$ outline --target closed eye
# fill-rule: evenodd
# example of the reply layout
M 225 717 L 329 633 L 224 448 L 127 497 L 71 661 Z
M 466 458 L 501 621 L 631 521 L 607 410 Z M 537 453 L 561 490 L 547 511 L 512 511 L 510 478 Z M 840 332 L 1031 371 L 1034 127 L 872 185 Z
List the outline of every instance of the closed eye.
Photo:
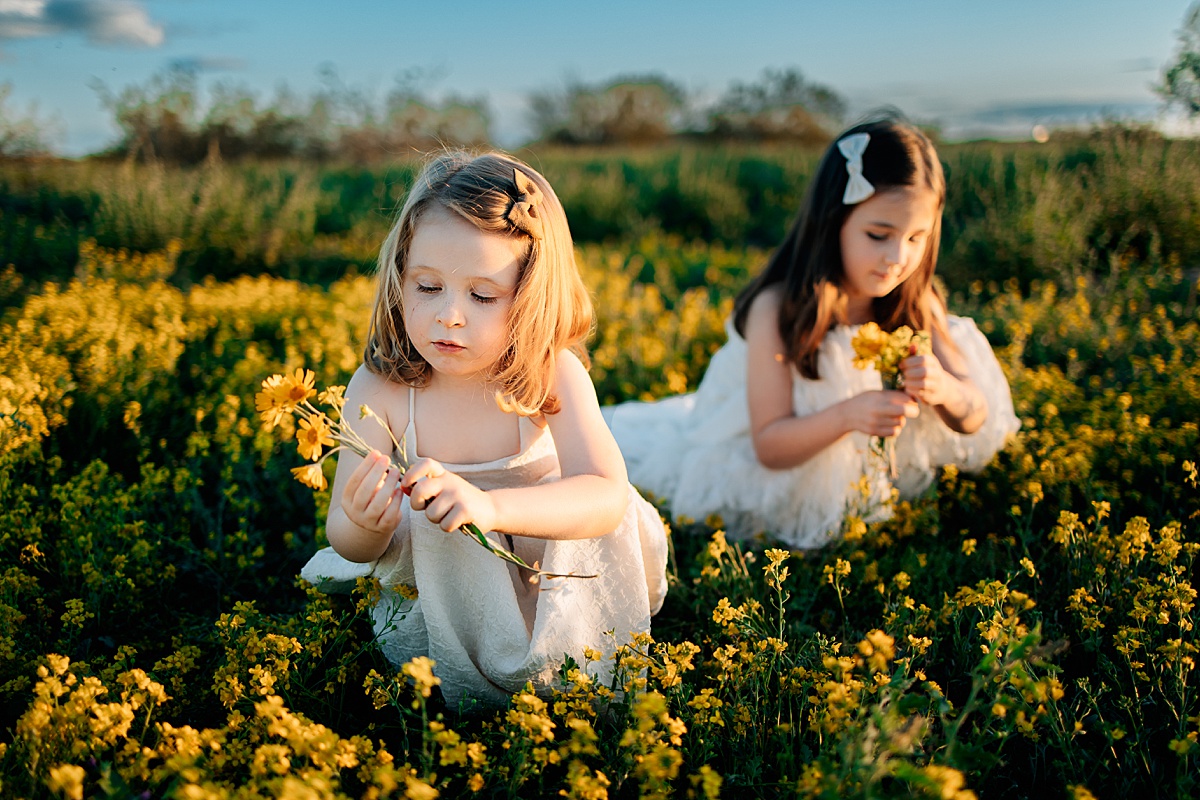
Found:
M 440 289 L 440 287 L 420 284 L 418 283 L 416 288 L 419 293 L 423 293 L 430 294 L 438 292 Z
M 501 298 L 494 296 L 485 296 L 472 292 L 472 298 L 478 302 L 484 304 L 491 304 L 496 302 Z
M 881 242 L 887 240 L 888 236 L 887 234 L 882 234 L 870 232 L 867 232 L 868 237 L 874 241 Z

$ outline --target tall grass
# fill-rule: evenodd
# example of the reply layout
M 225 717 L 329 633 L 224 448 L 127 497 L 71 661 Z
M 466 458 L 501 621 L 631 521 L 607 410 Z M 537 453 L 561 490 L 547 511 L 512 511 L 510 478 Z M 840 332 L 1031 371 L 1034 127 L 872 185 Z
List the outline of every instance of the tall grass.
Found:
M 348 272 L 367 269 L 416 168 L 412 161 L 380 169 L 321 167 L 298 163 L 176 170 L 97 163 L 32 164 L 0 163 L 0 266 L 8 262 L 34 281 L 72 276 L 81 243 L 91 238 L 105 247 L 152 251 L 177 238 L 182 243 L 177 280 L 185 284 L 211 275 L 222 280 L 240 274 L 269 274 L 325 284 Z M 1047 279 L 1069 288 L 1076 277 L 1176 265 L 1188 268 L 1200 263 L 1200 143 L 1167 140 L 1140 129 L 1112 126 L 1045 144 L 969 144 L 942 146 L 948 181 L 941 274 L 953 290 L 964 290 L 976 281 L 996 286 L 1013 277 L 1025 288 L 1035 279 Z M 708 147 L 692 145 L 637 151 L 540 151 L 519 153 L 545 172 L 564 202 L 576 238 L 582 242 L 616 241 L 658 232 L 738 247 L 770 248 L 781 239 L 798 206 L 818 153 L 783 147 Z

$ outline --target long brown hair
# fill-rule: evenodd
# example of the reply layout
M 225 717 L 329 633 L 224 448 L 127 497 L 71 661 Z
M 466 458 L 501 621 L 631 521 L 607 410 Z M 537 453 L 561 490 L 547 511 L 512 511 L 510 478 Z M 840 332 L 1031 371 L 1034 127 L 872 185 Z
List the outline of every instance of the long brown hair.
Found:
M 744 336 L 747 316 L 755 298 L 766 288 L 778 284 L 784 289 L 778 323 L 786 357 L 806 378 L 818 379 L 817 354 L 824 336 L 836 323 L 846 323 L 846 296 L 842 286 L 844 277 L 840 238 L 842 226 L 855 206 L 845 204 L 842 199 L 848 180 L 846 161 L 834 142 L 823 155 L 788 234 L 769 260 L 765 269 L 737 296 L 734 312 L 735 329 Z M 937 261 L 945 187 L 944 174 L 932 142 L 914 126 L 891 114 L 856 125 L 843 132 L 837 140 L 856 133 L 868 133 L 871 137 L 862 158 L 864 176 L 879 193 L 902 187 L 920 187 L 934 192 L 937 201 L 935 219 L 921 264 L 907 279 L 888 294 L 873 301 L 874 320 L 888 332 L 904 324 L 914 329 L 934 329 L 948 342 L 941 316 L 932 312 L 935 303 L 942 302 L 932 279 Z
M 417 387 L 429 385 L 433 369 L 414 347 L 404 325 L 402 282 L 415 229 L 429 208 L 440 207 L 463 218 L 483 232 L 512 238 L 526 243 L 513 304 L 509 313 L 509 345 L 487 377 L 499 386 L 497 399 L 503 409 L 525 415 L 556 412 L 560 407 L 552 386 L 558 352 L 569 348 L 588 366 L 589 362 L 584 343 L 592 328 L 592 305 L 574 260 L 573 244 L 564 211 L 553 189 L 540 173 L 517 159 L 496 152 L 475 156 L 461 152 L 447 152 L 432 158 L 421 171 L 379 253 L 376 295 L 364 355 L 364 366 L 387 379 Z M 529 228 L 513 210 L 515 205 L 524 205 L 536 192 L 536 228 Z

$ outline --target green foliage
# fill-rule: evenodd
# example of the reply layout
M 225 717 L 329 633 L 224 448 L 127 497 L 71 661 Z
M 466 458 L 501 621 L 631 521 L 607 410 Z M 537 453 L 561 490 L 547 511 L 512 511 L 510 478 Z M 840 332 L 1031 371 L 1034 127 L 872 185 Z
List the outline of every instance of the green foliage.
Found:
M 35 109 L 31 108 L 26 114 L 21 114 L 8 107 L 8 101 L 12 91 L 11 82 L 5 82 L 0 85 L 0 159 L 19 157 L 41 156 L 49 154 L 52 148 L 51 143 L 59 134 L 58 126 L 51 122 L 39 119 Z
M 650 637 L 639 637 L 618 655 L 616 684 L 598 687 L 586 672 L 594 653 L 571 653 L 552 696 L 518 692 L 506 709 L 446 709 L 426 662 L 393 671 L 373 644 L 368 613 L 382 588 L 366 580 L 352 597 L 322 595 L 294 581 L 300 566 L 321 542 L 326 497 L 293 481 L 291 449 L 261 429 L 252 398 L 262 377 L 304 364 L 322 385 L 344 383 L 358 364 L 372 290 L 366 277 L 309 272 L 302 243 L 327 241 L 367 262 L 387 219 L 356 210 L 391 202 L 393 191 L 367 170 L 118 171 L 96 165 L 8 170 L 5 231 L 44 231 L 20 240 L 61 271 L 0 273 L 0 729 L 0 790 L 6 796 L 323 796 L 695 797 L 732 796 L 875 797 L 1195 796 L 1200 780 L 1200 705 L 1195 684 L 1195 573 L 1200 540 L 1200 320 L 1197 316 L 1196 176 L 1184 144 L 1113 130 L 1047 149 L 977 146 L 950 151 L 952 194 L 967 194 L 947 217 L 946 276 L 952 310 L 973 315 L 994 345 L 1011 382 L 1022 431 L 982 474 L 945 470 L 933 489 L 876 525 L 848 518 L 842 540 L 819 551 L 787 554 L 764 542 L 726 543 L 718 519 L 674 524 L 670 594 Z M 710 198 L 709 230 L 744 231 L 729 186 L 773 185 L 781 198 L 810 156 L 692 150 L 668 155 L 546 156 L 547 173 L 561 172 L 575 208 L 588 196 L 611 241 L 581 244 L 576 257 L 598 307 L 592 376 L 603 401 L 658 397 L 694 388 L 718 345 L 732 296 L 765 259 L 763 250 L 686 238 L 645 222 L 678 213 L 632 196 L 629 185 L 695 181 L 714 164 Z M 264 269 L 263 244 L 248 245 L 224 281 L 187 272 L 207 240 L 232 248 L 237 236 L 279 244 L 274 268 Z M 69 258 L 45 231 L 74 231 Z M 1074 219 L 1040 194 L 1086 212 Z M 318 285 L 281 276 L 324 277 Z
M 193 69 L 178 65 L 154 75 L 143 84 L 130 84 L 115 93 L 99 80 L 92 85 L 123 135 L 104 156 L 122 158 L 128 162 L 182 164 L 214 163 L 223 160 L 303 158 L 376 162 L 398 151 L 432 149 L 443 145 L 478 146 L 488 142 L 489 114 L 485 100 L 450 97 L 440 102 L 430 101 L 419 89 L 419 72 L 398 77 L 396 87 L 380 102 L 366 92 L 343 85 L 331 66 L 321 70 L 322 88 L 306 99 L 281 86 L 272 102 L 260 106 L 257 96 L 247 88 L 222 83 L 212 87 L 207 98 L 202 94 Z
M 101 246 L 151 252 L 179 239 L 176 282 L 198 281 L 208 274 L 223 280 L 241 274 L 269 274 L 325 284 L 350 271 L 367 271 L 418 165 L 408 160 L 389 167 L 323 166 L 290 161 L 172 170 L 101 163 L 39 164 L 16 161 L 0 164 L 0 261 L 37 281 L 72 277 L 81 245 L 92 238 Z M 1200 235 L 1200 159 L 1195 141 L 1164 139 L 1144 129 L 1113 125 L 1082 135 L 1062 134 L 1046 145 L 981 143 L 943 147 L 948 189 L 940 272 L 952 289 L 965 290 L 974 280 L 1001 283 L 1015 276 L 1024 288 L 1039 277 L 1069 287 L 1077 276 L 1191 263 Z M 652 150 L 538 149 L 533 159 L 557 189 L 579 242 L 605 242 L 660 232 L 729 245 L 771 247 L 783 238 L 820 153 L 807 148 L 686 145 Z
M 1183 27 L 1179 34 L 1179 49 L 1174 62 L 1164 70 L 1162 85 L 1156 89 L 1169 104 L 1179 105 L 1191 118 L 1200 114 L 1200 5 L 1194 3 L 1186 13 Z
M 717 138 L 763 141 L 789 141 L 812 145 L 825 145 L 835 135 L 845 113 L 845 100 L 829 87 L 808 82 L 797 68 L 782 70 L 765 70 L 759 82 L 749 84 L 735 83 L 708 112 L 709 134 Z
M 588 86 L 578 82 L 570 82 L 562 92 L 542 91 L 534 93 L 529 100 L 536 139 L 540 141 L 574 145 L 583 144 L 644 144 L 664 141 L 678 130 L 685 100 L 683 90 L 661 75 L 620 76 L 602 85 Z

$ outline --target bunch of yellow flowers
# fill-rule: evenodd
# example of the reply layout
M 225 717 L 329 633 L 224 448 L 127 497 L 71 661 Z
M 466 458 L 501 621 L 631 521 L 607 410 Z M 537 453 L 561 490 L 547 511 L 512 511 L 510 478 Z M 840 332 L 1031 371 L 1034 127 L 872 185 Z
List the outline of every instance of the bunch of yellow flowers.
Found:
M 907 326 L 901 326 L 891 333 L 884 332 L 874 321 L 863 324 L 852 339 L 851 344 L 854 354 L 853 365 L 860 369 L 875 368 L 881 376 L 882 386 L 885 390 L 895 390 L 903 388 L 903 376 L 900 365 L 909 356 L 928 355 L 932 353 L 931 335 L 928 331 L 914 331 Z M 886 460 L 890 477 L 894 480 L 899 476 L 895 463 L 895 437 L 888 437 L 884 440 L 872 438 L 872 448 Z
M 336 385 L 319 392 L 315 387 L 315 372 L 298 367 L 293 374 L 275 374 L 262 381 L 260 390 L 256 395 L 256 407 L 265 428 L 270 431 L 292 413 L 299 418 L 296 436 L 299 453 L 305 459 L 312 462 L 291 470 L 298 481 L 316 490 L 324 490 L 328 485 L 321 466 L 327 458 L 343 448 L 366 458 L 373 450 L 344 418 L 345 386 Z M 529 579 L 570 577 L 591 578 L 595 575 L 583 575 L 572 572 L 564 574 L 547 572 L 526 563 L 519 556 L 492 543 L 474 523 L 468 523 L 459 529 L 494 555 L 533 573 Z M 359 419 L 372 418 L 387 431 L 393 446 L 393 453 L 389 460 L 389 469 L 408 470 L 404 446 L 395 437 L 384 421 L 368 406 L 361 405 Z M 313 397 L 332 408 L 334 413 L 332 417 L 311 403 Z
M 875 322 L 868 322 L 861 326 L 851 343 L 855 356 L 852 364 L 859 369 L 873 367 L 880 373 L 884 389 L 892 390 L 902 388 L 903 380 L 900 370 L 900 363 L 911 356 L 932 354 L 931 338 L 928 331 L 914 331 L 907 326 L 901 326 L 889 334 L 881 329 Z

